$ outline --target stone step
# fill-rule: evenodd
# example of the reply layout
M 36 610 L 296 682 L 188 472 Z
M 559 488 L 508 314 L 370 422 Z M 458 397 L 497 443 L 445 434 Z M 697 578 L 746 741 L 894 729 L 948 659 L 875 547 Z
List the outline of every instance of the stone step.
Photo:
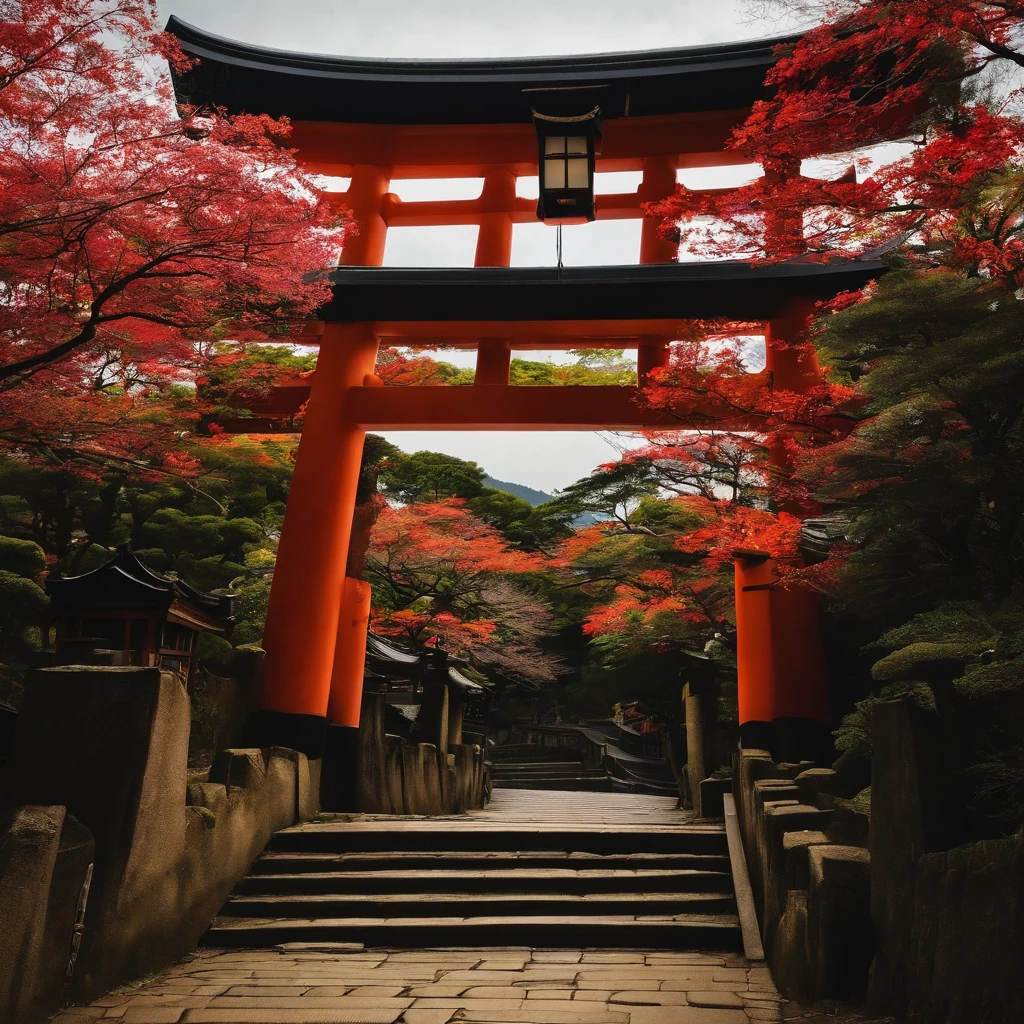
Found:
M 501 916 L 510 914 L 551 917 L 569 917 L 587 915 L 619 915 L 625 913 L 649 915 L 710 914 L 734 914 L 736 905 L 730 893 L 661 892 L 652 893 L 620 892 L 576 895 L 564 893 L 422 893 L 356 893 L 344 895 L 322 895 L 300 894 L 232 896 L 221 911 L 221 917 L 296 918 L 310 919 L 321 918 L 339 919 L 348 917 Z
M 556 773 L 563 772 L 585 774 L 604 774 L 604 770 L 600 768 L 586 768 L 581 762 L 498 762 L 491 765 L 492 774 L 519 773 Z
M 235 892 L 243 895 L 300 893 L 313 894 L 338 894 L 369 891 L 394 893 L 457 892 L 484 893 L 507 892 L 561 892 L 573 894 L 614 892 L 731 892 L 732 880 L 729 872 L 703 870 L 519 868 L 514 870 L 487 869 L 302 872 L 295 874 L 251 874 L 239 882 Z
M 592 792 L 612 792 L 612 783 L 606 776 L 598 777 L 565 777 L 547 778 L 535 776 L 528 778 L 517 777 L 499 778 L 493 778 L 493 784 L 495 788 L 511 789 L 535 789 Z
M 334 826 L 329 820 L 312 828 L 300 826 L 279 831 L 272 838 L 268 847 L 271 851 L 356 853 L 413 851 L 436 853 L 482 851 L 534 851 L 585 852 L 603 854 L 629 854 L 641 847 L 646 853 L 681 853 L 727 855 L 727 844 L 724 827 L 720 825 L 689 825 L 661 828 L 648 828 L 639 834 L 635 828 L 603 826 L 600 830 L 572 829 L 525 823 L 519 828 L 501 827 L 452 828 L 442 819 L 396 819 L 385 825 L 361 824 L 357 827 L 342 819 Z
M 730 870 L 728 854 L 648 853 L 600 854 L 596 853 L 533 850 L 529 851 L 449 851 L 445 852 L 411 851 L 364 853 L 298 852 L 269 852 L 261 855 L 250 870 L 250 874 L 296 874 L 306 872 L 326 873 L 333 870 L 356 871 L 379 871 L 386 868 L 430 870 L 447 865 L 465 865 L 472 868 L 521 868 L 596 867 L 621 869 L 640 868 L 675 869 L 691 868 L 726 872 Z
M 738 919 L 731 915 L 682 914 L 678 915 L 536 916 L 527 915 L 466 917 L 324 918 L 317 919 L 217 917 L 203 939 L 203 945 L 225 947 L 265 947 L 290 942 L 361 942 L 370 947 L 484 947 L 525 946 L 551 948 L 586 947 L 737 951 L 743 948 Z

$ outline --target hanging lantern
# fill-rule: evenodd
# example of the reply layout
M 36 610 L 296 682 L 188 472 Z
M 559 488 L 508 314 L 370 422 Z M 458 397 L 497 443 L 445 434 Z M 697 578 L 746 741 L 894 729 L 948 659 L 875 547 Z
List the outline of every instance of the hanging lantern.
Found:
M 594 180 L 595 157 L 602 130 L 599 107 L 595 107 L 589 113 L 573 116 L 551 116 L 532 111 L 538 139 L 539 194 L 537 217 L 546 222 L 560 224 L 584 223 L 595 219 Z

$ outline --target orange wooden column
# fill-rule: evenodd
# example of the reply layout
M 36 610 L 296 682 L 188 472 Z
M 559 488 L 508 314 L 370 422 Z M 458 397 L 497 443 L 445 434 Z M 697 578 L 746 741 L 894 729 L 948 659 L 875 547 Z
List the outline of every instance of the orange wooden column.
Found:
M 511 258 L 513 222 L 511 214 L 515 206 L 516 179 L 514 174 L 506 168 L 491 168 L 486 171 L 480 201 L 482 211 L 474 262 L 475 267 L 509 267 Z M 475 378 L 475 384 L 508 385 L 511 356 L 510 342 L 505 339 L 484 339 L 478 344 Z
M 647 383 L 648 376 L 653 370 L 668 366 L 670 355 L 668 342 L 661 336 L 642 336 L 638 338 L 637 359 L 637 375 L 638 385 L 642 387 Z
M 667 156 L 647 157 L 643 164 L 643 176 L 638 196 L 642 203 L 661 201 L 675 194 L 676 184 L 677 159 Z M 641 229 L 640 264 L 667 263 L 675 261 L 679 244 L 665 240 L 659 233 L 660 219 L 644 215 Z
M 329 675 L 329 691 L 325 709 L 328 719 L 338 725 L 358 727 L 359 721 L 370 605 L 370 587 L 366 582 L 345 576 L 343 570 L 333 583 L 338 589 L 331 603 L 336 615 L 332 643 L 332 663 Z M 353 167 L 350 187 L 344 198 L 356 223 L 357 233 L 347 240 L 342 253 L 341 264 L 349 266 L 382 266 L 386 242 L 387 224 L 383 214 L 390 184 L 389 175 L 382 167 L 361 163 Z M 351 450 L 344 457 L 349 460 L 354 452 L 354 483 L 350 498 L 346 492 L 345 519 L 336 536 L 343 539 L 342 566 L 347 558 L 365 431 L 349 424 L 341 428 Z M 366 375 L 374 373 L 378 340 L 374 338 L 366 344 L 373 349 L 373 356 L 364 358 L 345 386 L 362 385 Z
M 344 197 L 344 203 L 351 212 L 356 228 L 346 240 L 342 251 L 340 263 L 345 266 L 382 266 L 386 240 L 387 226 L 382 214 L 382 210 L 389 186 L 389 176 L 381 167 L 362 164 L 353 167 L 350 186 Z
M 738 714 L 740 727 L 752 722 L 771 723 L 775 717 L 775 689 L 771 605 L 771 585 L 775 578 L 770 558 L 758 554 L 738 554 L 734 560 Z
M 762 734 L 770 732 L 768 726 L 781 720 L 829 724 L 831 720 L 824 655 L 819 626 L 820 601 L 817 594 L 805 587 L 779 585 L 775 560 L 757 552 L 737 552 L 734 560 L 737 644 L 737 673 L 739 724 L 744 732 L 759 726 Z
M 346 576 L 343 583 L 337 630 L 327 715 L 331 723 L 351 727 L 359 727 L 368 630 L 371 606 L 371 585 L 365 581 Z
M 508 385 L 511 359 L 511 341 L 500 339 L 485 339 L 478 344 L 474 385 Z
M 273 733 L 277 744 L 294 746 L 315 757 L 318 736 L 321 747 L 335 662 L 336 641 L 345 585 L 345 572 L 365 431 L 344 421 L 346 389 L 360 385 L 375 368 L 378 341 L 368 324 L 329 324 L 325 326 L 295 466 L 272 585 L 264 641 L 266 656 L 261 705 L 261 731 Z
M 516 177 L 510 170 L 503 168 L 491 168 L 485 173 L 480 202 L 481 216 L 474 262 L 475 267 L 509 267 L 511 258 L 513 223 L 512 216 L 516 203 Z
M 639 192 L 640 202 L 652 202 L 662 200 L 674 194 L 676 187 L 677 161 L 672 156 L 646 157 L 643 166 L 643 176 Z M 662 238 L 659 232 L 660 221 L 656 218 L 644 216 L 641 223 L 641 239 L 639 259 L 640 264 L 652 264 L 674 262 L 679 246 Z M 667 365 L 669 360 L 669 339 L 655 336 L 646 336 L 638 339 L 637 368 L 638 385 L 643 386 L 647 381 L 648 374 L 653 370 Z
M 827 723 L 831 722 L 824 649 L 820 633 L 820 599 L 817 593 L 800 585 L 772 586 L 777 578 L 774 560 L 741 554 L 735 561 L 739 705 L 741 730 L 756 723 L 801 722 Z M 771 320 L 766 329 L 766 362 L 774 388 L 801 394 L 821 381 L 817 357 L 812 348 L 799 346 L 814 305 L 809 300 L 794 303 L 784 316 Z M 791 470 L 784 446 L 778 442 L 769 450 L 770 464 L 782 476 Z M 784 509 L 793 514 L 806 514 L 806 509 L 792 507 Z

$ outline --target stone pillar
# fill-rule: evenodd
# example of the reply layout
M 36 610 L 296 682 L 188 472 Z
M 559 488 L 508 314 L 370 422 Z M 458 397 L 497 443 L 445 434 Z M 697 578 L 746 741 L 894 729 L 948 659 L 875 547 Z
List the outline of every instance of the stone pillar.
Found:
M 873 1012 L 903 1016 L 907 1009 L 911 970 L 919 954 L 912 942 L 916 886 L 921 856 L 944 846 L 943 824 L 948 812 L 935 781 L 942 775 L 936 721 L 910 698 L 896 700 L 877 702 L 872 709 L 872 770 L 870 846 L 872 871 L 871 910 L 876 940 L 876 953 L 870 974 L 867 1003 Z
M 181 936 L 168 933 L 167 923 L 182 914 L 180 874 L 186 839 L 186 767 L 190 720 L 189 699 L 177 676 L 153 668 L 68 666 L 37 671 L 25 691 L 13 753 L 5 768 L 5 797 L 13 804 L 63 805 L 95 838 L 95 868 L 86 913 L 86 924 L 74 979 L 74 995 L 88 999 L 164 965 L 169 949 L 177 958 Z
M 706 774 L 704 740 L 704 719 L 703 698 L 688 686 L 684 701 L 687 748 L 687 771 L 694 814 L 699 817 L 703 813 L 700 784 Z
M 377 339 L 367 323 L 339 324 L 326 324 L 297 457 L 272 585 L 264 641 L 266 657 L 261 705 L 251 724 L 251 741 L 260 746 L 289 746 L 315 758 L 321 755 L 326 731 L 328 705 L 335 665 L 336 640 L 346 588 L 345 573 L 365 433 L 361 426 L 345 423 L 344 407 L 347 388 L 361 385 L 376 363 Z M 343 707 L 349 728 L 358 723 L 358 699 L 351 693 L 351 677 L 339 678 L 338 707 Z M 348 585 L 348 614 L 352 615 L 354 602 L 366 600 L 357 586 Z M 349 651 L 343 660 L 344 668 L 359 660 Z
M 449 687 L 448 743 L 451 748 L 462 744 L 463 740 L 462 736 L 463 724 L 467 695 L 463 689 L 455 687 Z

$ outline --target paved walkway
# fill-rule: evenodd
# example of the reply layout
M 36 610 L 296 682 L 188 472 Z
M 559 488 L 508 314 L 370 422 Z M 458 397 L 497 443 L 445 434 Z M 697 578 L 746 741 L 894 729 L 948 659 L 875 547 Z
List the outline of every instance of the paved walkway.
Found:
M 571 791 L 495 789 L 488 807 L 455 816 L 419 817 L 400 817 L 384 815 L 339 815 L 332 826 L 331 819 L 317 825 L 318 829 L 338 828 L 346 831 L 377 828 L 386 820 L 390 829 L 420 831 L 480 831 L 488 829 L 549 830 L 577 829 L 582 830 L 646 832 L 678 828 L 692 819 L 692 812 L 679 810 L 675 797 Z
M 354 952 L 299 945 L 294 948 L 230 952 L 203 949 L 186 963 L 134 989 L 120 990 L 87 1007 L 70 1009 L 56 1018 L 53 1024 L 90 1024 L 98 1018 L 132 1024 L 444 1024 L 461 1021 L 497 1024 L 751 1024 L 781 1020 L 779 1000 L 767 971 L 733 955 L 672 952 L 551 951 L 518 949 Z

